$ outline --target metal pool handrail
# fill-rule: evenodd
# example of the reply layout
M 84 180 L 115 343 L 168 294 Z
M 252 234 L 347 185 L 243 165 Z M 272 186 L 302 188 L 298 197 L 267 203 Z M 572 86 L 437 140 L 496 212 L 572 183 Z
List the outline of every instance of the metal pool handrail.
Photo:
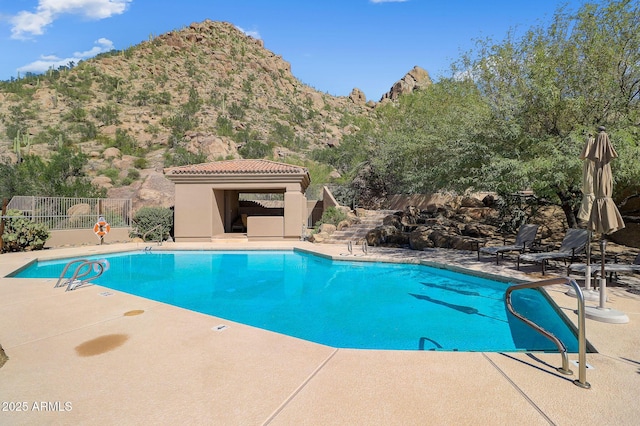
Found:
M 577 283 L 572 279 L 568 277 L 563 277 L 540 281 L 524 283 L 510 286 L 506 291 L 505 296 L 506 305 L 509 311 L 516 317 L 555 343 L 562 357 L 562 367 L 556 369 L 560 372 L 569 375 L 574 374 L 569 368 L 569 364 L 566 347 L 558 338 L 535 323 L 516 312 L 512 306 L 511 297 L 511 293 L 516 290 L 525 289 L 538 288 L 550 285 L 561 284 L 565 284 L 571 286 L 575 291 L 578 304 L 578 336 L 579 358 L 579 378 L 573 381 L 574 384 L 584 389 L 588 389 L 592 386 L 586 381 L 586 345 L 585 328 L 584 297 L 581 289 Z
M 72 260 L 71 261 L 67 263 L 62 272 L 60 275 L 58 280 L 54 286 L 54 288 L 60 287 L 64 285 L 68 284 L 68 280 L 63 282 L 63 278 L 64 279 L 68 269 L 73 265 L 77 263 L 81 263 L 84 264 L 89 261 L 88 260 L 83 258 L 82 259 L 78 259 Z M 82 266 L 81 264 L 80 267 Z
M 54 288 L 60 287 L 66 285 L 67 287 L 65 291 L 73 290 L 94 280 L 102 275 L 109 267 L 109 262 L 105 259 L 96 260 L 76 259 L 67 263 Z M 79 263 L 70 279 L 63 281 L 65 279 L 65 275 L 70 266 Z M 87 278 L 86 278 L 92 271 L 96 274 Z M 86 266 L 87 268 L 83 271 Z

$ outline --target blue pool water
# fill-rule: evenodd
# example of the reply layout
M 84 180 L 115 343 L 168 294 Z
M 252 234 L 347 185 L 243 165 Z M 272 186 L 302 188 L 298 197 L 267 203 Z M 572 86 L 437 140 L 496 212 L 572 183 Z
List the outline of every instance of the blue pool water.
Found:
M 95 259 L 107 258 L 111 267 L 94 282 L 102 286 L 222 318 L 332 346 L 344 348 L 465 351 L 556 351 L 555 345 L 508 313 L 503 299 L 507 284 L 421 265 L 346 261 L 335 261 L 305 253 L 289 251 L 171 251 L 131 252 L 88 258 Z M 515 309 L 535 321 L 563 341 L 571 352 L 577 352 L 577 340 L 572 330 L 540 291 L 520 290 L 511 295 Z M 57 278 L 69 259 L 36 263 L 14 275 L 20 278 Z

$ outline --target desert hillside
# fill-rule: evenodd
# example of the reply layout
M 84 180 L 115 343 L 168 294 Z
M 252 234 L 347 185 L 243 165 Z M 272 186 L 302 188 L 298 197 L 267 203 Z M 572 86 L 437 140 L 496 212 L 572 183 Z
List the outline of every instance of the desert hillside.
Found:
M 110 197 L 134 198 L 134 205 L 172 205 L 171 185 L 161 173 L 165 166 L 224 159 L 269 157 L 277 160 L 304 164 L 311 149 L 328 149 L 339 144 L 344 136 L 359 131 L 358 123 L 371 117 L 377 103 L 366 103 L 366 96 L 356 88 L 349 97 L 336 97 L 317 91 L 294 77 L 289 63 L 264 47 L 263 41 L 247 36 L 231 24 L 209 20 L 155 37 L 122 51 L 113 51 L 83 62 L 52 70 L 43 75 L 30 75 L 0 84 L 0 159 L 16 162 L 19 155 L 33 154 L 46 157 L 62 145 L 78 147 L 91 158 L 86 171 L 95 184 L 107 188 Z M 398 96 L 431 83 L 427 72 L 417 66 L 391 87 L 390 91 L 382 96 L 381 102 L 393 101 Z

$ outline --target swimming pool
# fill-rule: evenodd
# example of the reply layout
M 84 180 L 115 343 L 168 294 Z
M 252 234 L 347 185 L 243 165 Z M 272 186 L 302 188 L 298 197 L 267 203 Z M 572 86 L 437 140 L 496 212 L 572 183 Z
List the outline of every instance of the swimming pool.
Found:
M 108 259 L 110 268 L 94 283 L 102 286 L 229 320 L 339 348 L 508 352 L 519 351 L 556 351 L 555 345 L 508 313 L 503 299 L 508 284 L 422 265 L 374 262 L 336 261 L 299 251 L 157 251 L 153 252 L 133 252 L 87 257 L 87 259 Z M 522 290 L 513 294 L 514 307 L 562 340 L 570 352 L 577 352 L 577 340 L 573 330 L 542 293 L 536 290 Z M 69 259 L 36 263 L 12 275 L 19 278 L 57 278 Z

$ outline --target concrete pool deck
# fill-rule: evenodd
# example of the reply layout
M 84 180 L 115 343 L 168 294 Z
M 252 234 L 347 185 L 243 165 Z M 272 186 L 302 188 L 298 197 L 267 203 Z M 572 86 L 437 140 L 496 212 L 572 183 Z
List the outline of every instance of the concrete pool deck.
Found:
M 521 425 L 550 424 L 566 425 L 637 424 L 640 411 L 640 297 L 621 287 L 610 287 L 608 305 L 629 315 L 629 324 L 609 324 L 587 320 L 585 335 L 598 352 L 587 354 L 589 391 L 574 385 L 579 367 L 572 365 L 574 376 L 564 376 L 554 369 L 562 364 L 559 354 L 433 352 L 336 349 L 198 313 L 97 286 L 87 286 L 71 292 L 53 288 L 56 279 L 0 279 L 0 342 L 10 360 L 0 369 L 0 424 L 113 424 L 328 425 L 517 424 Z M 510 260 L 497 266 L 491 257 L 478 261 L 474 253 L 442 250 L 424 252 L 373 248 L 366 257 L 370 260 L 418 258 L 524 280 L 540 280 L 533 266 L 519 273 Z M 129 243 L 0 255 L 1 278 L 32 260 L 81 256 L 114 251 L 139 250 L 150 244 Z M 346 259 L 344 246 L 306 243 L 228 243 L 166 243 L 159 249 L 279 249 L 296 247 Z M 564 285 L 546 289 L 570 320 L 575 321 L 576 300 L 564 294 Z M 578 354 L 570 354 L 570 360 L 577 361 Z

